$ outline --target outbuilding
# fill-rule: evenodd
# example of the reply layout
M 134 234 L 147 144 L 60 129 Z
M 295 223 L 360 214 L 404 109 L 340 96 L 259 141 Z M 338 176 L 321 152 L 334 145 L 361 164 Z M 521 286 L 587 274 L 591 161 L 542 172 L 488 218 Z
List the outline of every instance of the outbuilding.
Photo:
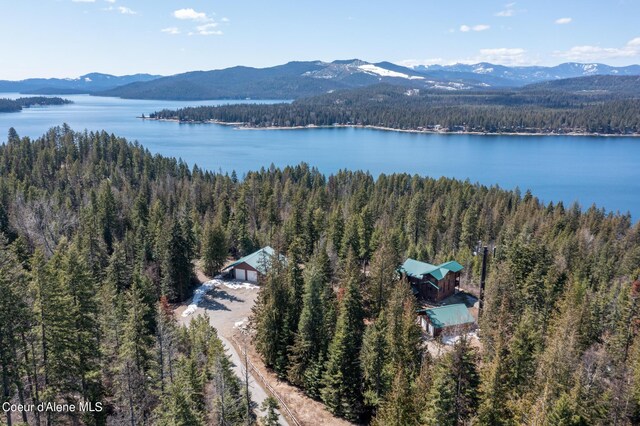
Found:
M 275 254 L 274 249 L 269 246 L 263 248 L 239 259 L 227 266 L 222 271 L 222 273 L 234 279 L 254 283 L 258 283 L 260 277 L 266 275 Z
M 465 304 L 460 303 L 433 308 L 423 309 L 419 310 L 420 320 L 421 326 L 433 337 L 437 337 L 442 334 L 453 335 L 457 335 L 471 330 L 475 328 L 475 320 Z

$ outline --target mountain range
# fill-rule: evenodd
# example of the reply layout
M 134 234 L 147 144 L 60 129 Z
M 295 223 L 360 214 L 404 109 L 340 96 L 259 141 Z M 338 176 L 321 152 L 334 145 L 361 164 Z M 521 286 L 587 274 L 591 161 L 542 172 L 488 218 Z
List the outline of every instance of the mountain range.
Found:
M 19 81 L 0 81 L 0 92 L 17 92 L 33 94 L 58 94 L 89 93 L 94 95 L 138 99 L 194 100 L 219 99 L 296 99 L 340 90 L 369 86 L 382 83 L 420 89 L 449 91 L 515 88 L 537 83 L 587 76 L 629 76 L 640 75 L 640 65 L 617 67 L 595 63 L 588 64 L 566 63 L 553 67 L 531 66 L 512 67 L 487 63 L 405 67 L 388 62 L 372 63 L 356 59 L 329 61 L 298 61 L 272 67 L 258 68 L 239 66 L 217 70 L 188 72 L 165 77 L 148 74 L 118 76 L 96 73 L 89 74 L 73 79 L 30 79 Z
M 73 94 L 90 93 L 112 89 L 116 87 L 126 85 L 135 82 L 143 82 L 153 80 L 159 78 L 159 75 L 144 74 L 138 74 L 121 76 L 99 73 L 90 73 L 76 78 L 34 78 L 17 81 L 0 80 L 0 92 L 17 92 L 25 94 Z

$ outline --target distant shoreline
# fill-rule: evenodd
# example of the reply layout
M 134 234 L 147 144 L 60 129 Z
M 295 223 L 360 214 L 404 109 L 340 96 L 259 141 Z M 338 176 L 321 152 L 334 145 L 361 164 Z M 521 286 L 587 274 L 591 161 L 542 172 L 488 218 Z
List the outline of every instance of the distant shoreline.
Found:
M 289 126 L 267 126 L 263 127 L 249 126 L 244 122 L 225 122 L 217 120 L 194 121 L 192 120 L 182 120 L 175 118 L 153 118 L 140 116 L 135 118 L 146 120 L 157 121 L 175 122 L 186 124 L 214 124 L 234 127 L 239 130 L 298 130 L 321 129 L 344 128 L 357 128 L 406 133 L 453 135 L 503 136 L 578 136 L 601 137 L 640 137 L 640 133 L 626 134 L 611 134 L 599 133 L 577 132 L 560 133 L 544 132 L 537 133 L 529 132 L 489 132 L 467 131 L 444 131 L 421 129 L 400 129 L 382 126 L 366 125 L 345 124 L 323 125 Z

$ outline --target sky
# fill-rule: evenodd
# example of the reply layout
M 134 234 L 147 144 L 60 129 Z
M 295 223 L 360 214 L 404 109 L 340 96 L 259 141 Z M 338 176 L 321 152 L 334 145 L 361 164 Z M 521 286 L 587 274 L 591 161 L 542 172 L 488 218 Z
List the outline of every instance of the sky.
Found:
M 296 0 L 0 0 L 0 79 L 15 80 L 34 77 L 76 77 L 93 71 L 119 75 L 141 73 L 169 75 L 186 71 L 218 69 L 238 65 L 261 67 L 274 66 L 294 60 L 331 60 L 356 58 L 372 62 L 387 61 L 405 65 L 491 62 L 506 65 L 553 65 L 564 62 L 599 62 L 617 66 L 640 63 L 640 0 L 526 0 L 511 2 L 488 0 L 326 0 L 318 1 Z

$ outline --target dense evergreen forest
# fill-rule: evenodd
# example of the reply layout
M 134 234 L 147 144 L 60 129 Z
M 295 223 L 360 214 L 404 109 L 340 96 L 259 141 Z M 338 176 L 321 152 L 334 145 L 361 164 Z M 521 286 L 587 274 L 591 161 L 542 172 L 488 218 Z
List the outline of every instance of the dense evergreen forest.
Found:
M 0 99 L 0 113 L 5 112 L 19 112 L 24 108 L 28 108 L 32 106 L 60 105 L 72 103 L 72 101 L 57 97 L 22 97 L 14 100 L 3 98 Z
M 543 204 L 533 195 L 449 179 L 435 179 L 404 174 L 374 176 L 358 171 L 342 171 L 329 177 L 306 165 L 263 169 L 244 175 L 214 173 L 151 153 L 140 146 L 105 132 L 77 133 L 66 126 L 52 129 L 39 139 L 20 138 L 12 129 L 0 151 L 0 367 L 3 402 L 103 402 L 106 410 L 94 413 L 26 413 L 15 420 L 31 424 L 152 425 L 249 424 L 256 420 L 239 379 L 234 376 L 215 330 L 201 317 L 187 329 L 174 322 L 170 303 L 187 300 L 193 287 L 194 262 L 215 274 L 227 257 L 237 257 L 269 244 L 287 256 L 287 263 L 274 262 L 263 283 L 251 322 L 256 348 L 269 368 L 326 405 L 333 414 L 353 421 L 383 425 L 534 424 L 538 425 L 637 424 L 640 420 L 640 282 L 640 226 L 627 215 L 611 214 L 595 207 L 582 211 L 578 205 Z M 496 255 L 491 257 L 479 349 L 463 339 L 447 354 L 433 359 L 424 349 L 415 313 L 416 302 L 406 283 L 399 282 L 394 270 L 406 256 L 436 262 L 455 259 L 466 267 L 462 283 L 471 291 L 477 285 L 480 260 L 471 253 L 478 239 L 496 245 Z
M 636 77 L 614 77 L 614 81 L 604 78 L 601 83 L 572 79 L 563 84 L 534 85 L 520 89 L 511 89 L 476 91 L 445 91 L 414 89 L 385 85 L 336 92 L 297 100 L 291 103 L 204 106 L 154 112 L 148 117 L 158 119 L 173 119 L 190 122 L 216 121 L 226 123 L 240 123 L 248 127 L 284 127 L 345 125 L 374 126 L 403 130 L 426 130 L 504 133 L 571 133 L 632 134 L 640 133 L 640 86 Z M 586 87 L 602 87 L 602 90 L 582 90 Z

